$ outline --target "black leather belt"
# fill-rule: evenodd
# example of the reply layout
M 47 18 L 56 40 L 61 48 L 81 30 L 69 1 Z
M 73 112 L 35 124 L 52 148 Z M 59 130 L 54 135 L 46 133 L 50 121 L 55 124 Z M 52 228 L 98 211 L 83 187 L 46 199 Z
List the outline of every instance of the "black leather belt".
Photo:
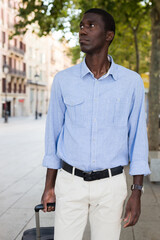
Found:
M 86 172 L 82 170 L 75 168 L 75 170 L 74 174 L 77 176 L 81 177 L 86 181 L 90 181 L 97 180 L 109 177 L 109 170 L 107 169 L 99 171 L 94 171 Z M 123 166 L 117 166 L 119 167 L 115 167 L 110 169 L 111 171 L 111 176 L 114 176 L 122 173 L 123 171 Z M 74 167 L 70 165 L 62 160 L 62 168 L 66 171 L 72 174 L 73 168 Z

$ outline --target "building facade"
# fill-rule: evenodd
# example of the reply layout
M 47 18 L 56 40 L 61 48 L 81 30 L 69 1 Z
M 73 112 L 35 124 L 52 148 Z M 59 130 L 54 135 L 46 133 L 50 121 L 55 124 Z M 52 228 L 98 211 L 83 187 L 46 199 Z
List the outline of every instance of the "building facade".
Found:
M 38 115 L 46 114 L 47 113 L 51 87 L 55 74 L 59 71 L 66 68 L 71 66 L 71 59 L 67 55 L 68 50 L 66 44 L 55 40 L 50 34 L 50 36 L 38 38 L 37 35 L 33 34 L 31 29 L 25 34 L 26 51 L 25 58 L 27 65 L 26 71 L 27 83 L 27 115 L 33 115 L 38 113 Z
M 16 36 L 10 40 L 9 35 L 14 31 L 14 25 L 17 21 L 16 17 L 18 6 L 18 1 L 0 0 L 0 118 L 4 117 L 4 113 L 7 107 L 8 117 L 29 116 L 31 115 L 40 116 L 47 113 L 48 106 L 50 95 L 50 91 L 54 76 L 59 71 L 71 66 L 71 59 L 67 55 L 68 48 L 66 44 L 56 40 L 51 36 L 38 38 L 37 35 L 32 33 L 33 25 L 24 36 Z M 3 67 L 6 63 L 9 67 L 9 73 L 5 75 Z
M 5 108 L 7 107 L 9 117 L 10 116 L 22 116 L 26 115 L 26 109 L 25 105 L 26 99 L 26 67 L 25 56 L 26 46 L 24 42 L 24 38 L 22 36 L 14 37 L 11 41 L 9 38 L 10 33 L 12 33 L 14 28 L 14 24 L 16 23 L 16 15 L 17 1 L 8 1 L 0 0 L 0 82 L 1 80 L 0 89 L 1 94 L 0 99 L 0 118 L 4 115 Z M 5 76 L 3 69 L 4 64 L 9 65 L 9 73 Z

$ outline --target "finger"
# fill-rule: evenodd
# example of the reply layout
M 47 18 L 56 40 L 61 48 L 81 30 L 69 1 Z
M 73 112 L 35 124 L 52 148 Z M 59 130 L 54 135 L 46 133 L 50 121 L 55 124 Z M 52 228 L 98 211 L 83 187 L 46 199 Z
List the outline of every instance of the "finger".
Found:
M 50 211 L 48 212 L 53 211 L 55 210 L 55 207 L 53 206 L 49 206 L 51 207 L 48 207 L 47 211 Z
M 43 207 L 44 207 L 43 211 L 46 212 L 47 212 L 47 202 L 43 202 Z
M 47 212 L 51 212 L 52 211 L 50 207 L 48 207 L 47 210 Z
M 133 223 L 134 226 L 137 222 L 139 218 L 139 215 L 137 215 L 134 220 Z
M 124 218 L 124 222 L 126 222 L 123 227 L 124 227 L 124 228 L 128 226 L 130 222 L 131 214 L 129 214 L 128 217 L 127 216 L 125 220 Z
M 129 210 L 126 210 L 125 216 L 123 220 L 125 222 L 129 220 L 131 213 Z
M 131 213 L 130 218 L 128 222 L 129 223 L 127 223 L 123 226 L 126 227 L 132 226 L 135 224 L 133 223 L 137 221 L 137 217 L 136 213 Z

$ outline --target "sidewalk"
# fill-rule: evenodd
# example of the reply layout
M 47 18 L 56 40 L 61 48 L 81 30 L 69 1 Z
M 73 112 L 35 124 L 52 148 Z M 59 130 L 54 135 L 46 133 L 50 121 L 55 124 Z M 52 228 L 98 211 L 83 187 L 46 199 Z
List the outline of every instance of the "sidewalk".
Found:
M 30 228 L 35 227 L 34 210 L 34 206 L 39 203 L 44 186 L 46 169 L 42 167 L 42 162 L 44 151 L 44 140 L 45 120 L 45 116 L 35 121 L 34 117 L 24 118 L 26 117 L 18 118 L 9 118 L 9 122 L 7 124 L 3 123 L 3 119 L 0 119 L 0 159 L 1 157 L 0 166 L 0 224 L 1 228 L 0 235 L 0 240 L 21 240 L 23 231 Z M 156 183 L 154 184 L 149 182 L 148 177 L 145 177 L 144 181 L 145 191 L 144 195 L 142 197 L 142 211 L 140 219 L 136 226 L 126 229 L 122 229 L 121 237 L 120 240 L 160 240 L 160 183 Z M 45 214 L 41 211 L 41 226 L 50 226 L 54 225 L 54 212 Z M 83 240 L 90 240 L 90 232 L 89 223 L 88 223 L 85 230 Z M 128 193 L 130 193 L 129 189 L 132 182 L 132 177 L 127 175 Z M 126 174 L 128 171 L 128 167 L 126 167 Z

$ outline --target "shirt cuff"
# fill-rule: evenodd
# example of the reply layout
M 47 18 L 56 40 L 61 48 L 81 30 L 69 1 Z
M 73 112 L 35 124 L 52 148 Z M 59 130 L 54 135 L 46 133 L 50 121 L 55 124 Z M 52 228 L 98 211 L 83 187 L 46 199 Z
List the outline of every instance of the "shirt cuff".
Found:
M 134 175 L 143 175 L 145 176 L 150 174 L 151 173 L 148 162 L 140 160 L 132 160 L 131 164 L 130 162 L 130 167 L 129 174 L 133 176 Z
M 43 159 L 43 161 L 42 165 L 47 168 L 54 169 L 60 169 L 61 167 L 61 162 L 60 158 L 56 157 L 58 156 L 53 156 L 45 155 Z

